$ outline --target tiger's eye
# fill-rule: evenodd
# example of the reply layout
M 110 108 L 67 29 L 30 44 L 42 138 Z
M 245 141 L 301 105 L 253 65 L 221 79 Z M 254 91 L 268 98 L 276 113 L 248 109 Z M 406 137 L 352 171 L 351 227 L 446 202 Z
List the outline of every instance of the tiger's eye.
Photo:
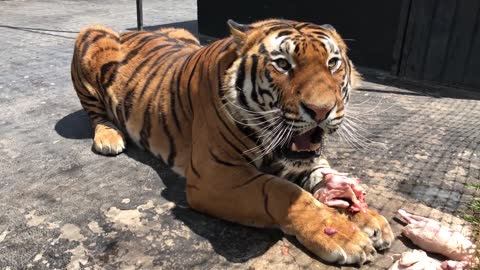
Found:
M 286 71 L 290 70 L 291 69 L 291 65 L 290 64 L 287 60 L 283 58 L 279 58 L 279 59 L 274 60 L 277 66 L 282 69 Z
M 328 66 L 330 69 L 334 69 L 339 63 L 340 59 L 336 57 L 331 58 L 328 62 Z

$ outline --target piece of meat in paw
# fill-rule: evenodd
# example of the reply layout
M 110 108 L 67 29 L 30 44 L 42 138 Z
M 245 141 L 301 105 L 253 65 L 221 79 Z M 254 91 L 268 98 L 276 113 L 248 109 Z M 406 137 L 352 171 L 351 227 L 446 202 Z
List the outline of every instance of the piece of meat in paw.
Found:
M 343 208 L 353 212 L 365 211 L 368 207 L 365 201 L 366 192 L 361 185 L 359 178 L 352 178 L 331 169 L 326 168 L 324 169 L 320 169 L 324 179 L 323 183 L 321 183 L 322 187 L 313 192 L 314 197 L 321 202 L 331 207 L 339 208 Z

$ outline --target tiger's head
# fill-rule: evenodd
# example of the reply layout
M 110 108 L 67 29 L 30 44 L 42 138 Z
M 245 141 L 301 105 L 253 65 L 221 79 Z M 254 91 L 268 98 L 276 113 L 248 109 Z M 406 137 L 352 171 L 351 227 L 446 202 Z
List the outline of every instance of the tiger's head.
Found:
M 273 156 L 298 167 L 311 165 L 321 153 L 324 135 L 332 133 L 337 130 L 342 122 L 351 90 L 354 86 L 358 76 L 351 62 L 347 56 L 347 48 L 343 40 L 332 26 L 281 20 L 267 20 L 248 25 L 242 25 L 229 20 L 230 32 L 235 43 L 238 57 L 227 71 L 223 87 L 225 102 L 232 117 L 240 126 L 251 131 L 249 135 L 254 137 L 258 144 L 255 148 L 247 151 L 256 153 L 258 157 Z

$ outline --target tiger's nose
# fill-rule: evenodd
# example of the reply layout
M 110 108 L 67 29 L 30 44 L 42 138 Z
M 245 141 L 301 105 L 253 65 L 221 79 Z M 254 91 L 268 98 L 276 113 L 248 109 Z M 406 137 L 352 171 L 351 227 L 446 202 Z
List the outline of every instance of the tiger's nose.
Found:
M 303 103 L 304 107 L 308 110 L 306 110 L 309 114 L 315 121 L 320 122 L 326 119 L 329 113 L 334 109 L 335 105 L 331 106 L 327 105 L 318 105 L 306 103 Z

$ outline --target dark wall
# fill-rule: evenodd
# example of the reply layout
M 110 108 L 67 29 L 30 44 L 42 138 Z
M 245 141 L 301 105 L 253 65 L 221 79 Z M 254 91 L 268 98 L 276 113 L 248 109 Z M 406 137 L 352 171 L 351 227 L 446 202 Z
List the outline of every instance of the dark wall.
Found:
M 425 0 L 417 1 L 413 0 L 411 4 L 404 42 L 401 54 L 401 61 L 399 73 L 400 76 L 422 80 L 438 82 L 443 84 L 474 88 L 480 89 L 480 0 Z
M 223 37 L 228 35 L 227 20 L 232 19 L 243 24 L 266 18 L 279 18 L 333 25 L 346 41 L 350 49 L 349 55 L 357 65 L 365 66 L 390 71 L 395 63 L 394 58 L 394 52 L 398 29 L 402 29 L 401 14 L 403 0 L 371 0 L 367 1 L 351 0 L 324 1 L 320 0 L 312 1 L 300 0 L 296 1 L 288 0 L 240 0 L 236 1 L 214 0 L 198 0 L 198 11 L 199 33 L 216 37 Z

